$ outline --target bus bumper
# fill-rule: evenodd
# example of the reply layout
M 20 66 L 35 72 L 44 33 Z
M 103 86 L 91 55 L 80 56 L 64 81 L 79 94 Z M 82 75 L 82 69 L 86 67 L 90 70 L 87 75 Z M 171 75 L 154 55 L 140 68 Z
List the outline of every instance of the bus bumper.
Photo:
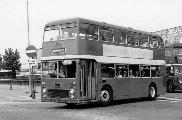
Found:
M 79 104 L 92 103 L 97 102 L 97 100 L 83 100 L 77 99 L 63 98 L 55 98 L 50 100 L 53 102 L 60 103 L 70 103 Z

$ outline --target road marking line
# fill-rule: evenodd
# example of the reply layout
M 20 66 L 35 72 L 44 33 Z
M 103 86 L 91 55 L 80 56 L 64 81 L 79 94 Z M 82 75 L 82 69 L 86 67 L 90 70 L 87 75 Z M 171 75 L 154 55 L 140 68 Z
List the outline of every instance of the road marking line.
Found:
M 182 102 L 182 99 L 178 98 L 165 97 L 159 97 L 159 100 L 157 101 L 165 101 L 170 100 L 170 102 Z M 161 99 L 163 100 L 160 100 Z
M 169 101 L 172 102 L 181 102 L 179 101 Z

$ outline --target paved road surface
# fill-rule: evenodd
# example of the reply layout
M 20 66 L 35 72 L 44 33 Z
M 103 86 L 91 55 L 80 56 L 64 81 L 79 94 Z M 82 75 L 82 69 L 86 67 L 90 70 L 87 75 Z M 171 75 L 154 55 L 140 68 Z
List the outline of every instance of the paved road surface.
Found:
M 73 108 L 68 108 L 65 104 L 51 103 L 46 103 L 48 102 L 42 103 L 40 101 L 40 95 L 39 91 L 36 96 L 37 96 L 35 100 L 33 100 L 28 96 L 26 87 L 22 87 L 16 86 L 13 87 L 13 91 L 8 90 L 8 87 L 0 86 L 0 120 L 182 120 L 182 92 L 172 93 L 161 96 L 154 101 L 147 101 L 143 99 L 135 99 L 116 101 L 112 106 L 102 107 L 97 104 L 84 105 L 80 105 Z M 7 90 L 4 93 L 3 90 Z
M 74 108 L 70 108 L 68 107 L 64 104 L 50 103 L 30 102 L 1 102 L 0 105 L 0 120 L 182 120 L 182 98 L 162 97 L 154 101 L 147 101 L 138 99 L 126 100 L 119 101 L 115 102 L 112 106 L 102 107 L 97 104 L 85 105 L 80 105 Z

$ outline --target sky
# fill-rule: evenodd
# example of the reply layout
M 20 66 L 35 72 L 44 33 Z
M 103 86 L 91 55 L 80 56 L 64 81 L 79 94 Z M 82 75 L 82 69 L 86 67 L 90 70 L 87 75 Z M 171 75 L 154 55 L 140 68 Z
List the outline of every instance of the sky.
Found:
M 182 26 L 182 17 L 181 13 L 182 9 L 182 0 L 29 0 L 29 14 L 30 40 L 30 44 L 35 46 L 38 50 L 42 45 L 43 31 L 44 25 L 48 22 L 55 20 L 71 18 L 78 17 L 104 22 L 125 27 L 129 27 L 140 30 L 149 32 L 153 32 L 171 28 L 179 26 Z M 28 58 L 26 55 L 25 50 L 28 45 L 28 41 L 27 12 L 27 0 L 0 0 L 0 54 L 4 54 L 5 49 L 12 48 L 13 50 L 17 49 L 20 53 L 21 59 L 19 60 L 23 63 L 27 63 Z

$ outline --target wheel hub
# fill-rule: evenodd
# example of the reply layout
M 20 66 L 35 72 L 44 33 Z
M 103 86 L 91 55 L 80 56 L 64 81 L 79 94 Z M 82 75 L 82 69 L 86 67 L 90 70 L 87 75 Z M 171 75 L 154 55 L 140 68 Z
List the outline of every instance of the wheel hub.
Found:
M 104 90 L 103 92 L 102 90 L 101 97 L 102 101 L 108 101 L 109 99 L 109 95 L 108 91 Z
M 154 87 L 151 87 L 150 89 L 150 93 L 151 97 L 155 97 L 156 92 Z

